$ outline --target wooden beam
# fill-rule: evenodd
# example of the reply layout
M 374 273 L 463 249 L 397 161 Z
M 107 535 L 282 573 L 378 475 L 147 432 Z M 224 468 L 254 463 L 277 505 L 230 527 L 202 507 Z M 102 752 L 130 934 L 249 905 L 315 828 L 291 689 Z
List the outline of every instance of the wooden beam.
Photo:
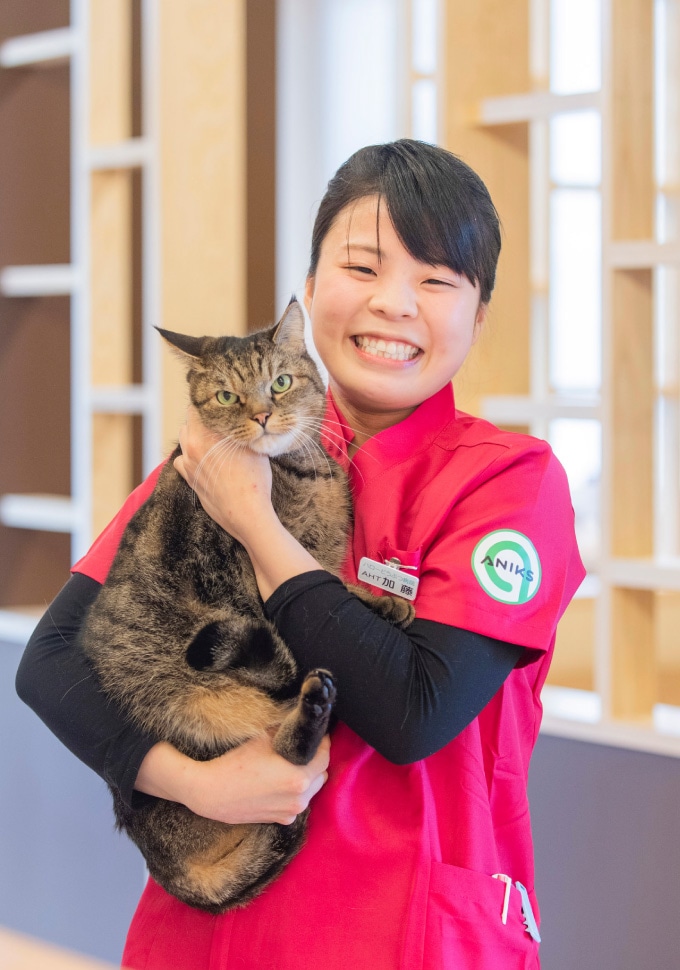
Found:
M 495 289 L 485 330 L 454 383 L 459 406 L 479 414 L 481 398 L 491 394 L 526 394 L 529 390 L 529 322 L 530 318 L 529 265 L 529 132 L 526 122 L 489 129 L 472 122 L 484 100 L 530 91 L 529 60 L 529 4 L 524 0 L 485 0 L 479 3 L 453 0 L 446 4 L 445 65 L 445 124 L 444 145 L 473 167 L 485 181 L 500 215 L 503 229 L 503 246 Z
M 245 0 L 175 0 L 160 5 L 160 137 L 163 228 L 161 258 L 163 326 L 174 331 L 193 334 L 246 333 L 246 245 L 245 166 L 246 162 L 245 25 Z M 176 439 L 186 406 L 186 383 L 182 370 L 170 353 L 164 351 L 164 442 L 168 450 Z
M 93 172 L 91 179 L 91 370 L 93 385 L 126 384 L 133 379 L 132 304 L 133 269 L 132 262 L 132 173 L 127 169 Z M 95 0 L 90 9 L 91 51 L 90 72 L 90 143 L 94 146 L 123 142 L 132 136 L 132 0 Z M 96 414 L 93 419 L 93 534 L 98 534 L 122 503 L 134 484 L 133 475 L 135 446 L 132 420 L 130 416 Z

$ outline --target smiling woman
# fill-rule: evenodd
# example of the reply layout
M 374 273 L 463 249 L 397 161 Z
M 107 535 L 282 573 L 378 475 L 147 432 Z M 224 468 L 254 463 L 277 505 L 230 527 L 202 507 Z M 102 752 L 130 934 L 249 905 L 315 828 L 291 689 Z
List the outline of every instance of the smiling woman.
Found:
M 194 813 L 222 822 L 289 821 L 312 804 L 306 846 L 261 896 L 210 921 L 150 880 L 131 927 L 123 963 L 148 970 L 277 967 L 281 970 L 344 970 L 348 963 L 380 969 L 535 970 L 538 966 L 532 843 L 526 788 L 528 764 L 540 720 L 540 692 L 552 657 L 557 622 L 583 577 L 565 474 L 545 441 L 506 432 L 455 409 L 452 382 L 484 322 L 500 246 L 498 218 L 483 182 L 459 158 L 429 144 L 404 141 L 361 149 L 340 169 L 319 209 L 305 294 L 317 349 L 328 370 L 330 384 L 322 430 L 327 453 L 348 473 L 355 521 L 342 566 L 342 579 L 393 591 L 414 605 L 416 617 L 405 631 L 388 624 L 320 563 L 304 536 L 296 537 L 273 506 L 272 469 L 268 455 L 240 448 L 223 467 L 214 431 L 198 419 L 206 401 L 224 416 L 243 406 L 244 390 L 230 378 L 223 401 L 199 393 L 183 427 L 174 468 L 192 485 L 204 513 L 245 549 L 266 615 L 304 673 L 319 667 L 332 672 L 337 686 L 337 728 L 305 770 L 277 760 L 265 735 L 209 761 L 193 761 L 162 737 L 133 729 L 84 675 L 78 643 L 66 643 L 53 616 L 76 613 L 69 627 L 76 631 L 111 563 L 124 525 L 153 489 L 153 478 L 142 485 L 85 558 L 29 646 L 19 679 L 19 690 L 76 752 L 104 775 L 133 813 L 140 793 L 178 802 Z M 274 397 L 293 404 L 296 372 L 286 365 L 267 373 L 253 405 L 248 437 L 266 442 Z M 111 744 L 97 744 L 103 726 Z

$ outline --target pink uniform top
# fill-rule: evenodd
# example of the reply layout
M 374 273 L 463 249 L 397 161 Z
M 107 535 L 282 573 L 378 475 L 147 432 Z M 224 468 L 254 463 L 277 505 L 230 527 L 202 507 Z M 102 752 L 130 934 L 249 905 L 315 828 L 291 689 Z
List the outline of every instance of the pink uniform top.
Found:
M 501 919 L 507 884 L 491 876 L 502 873 L 527 887 L 536 917 L 532 842 L 527 791 L 528 766 L 541 718 L 540 696 L 554 645 L 556 624 L 585 575 L 575 542 L 573 513 L 565 473 L 544 441 L 505 432 L 456 410 L 449 384 L 403 421 L 371 438 L 347 463 L 346 446 L 352 435 L 330 397 L 326 421 L 330 434 L 329 452 L 348 468 L 354 498 L 355 528 L 345 579 L 355 581 L 362 556 L 380 562 L 396 557 L 420 581 L 415 602 L 417 615 L 533 649 L 476 719 L 442 750 L 419 762 L 401 767 L 390 763 L 341 722 L 334 731 L 328 782 L 313 800 L 306 845 L 278 879 L 247 907 L 215 918 L 181 904 L 150 881 L 133 920 L 123 962 L 135 970 L 269 970 L 454 970 L 535 970 L 539 949 L 524 927 L 519 890 L 510 889 L 506 924 Z M 153 488 L 156 472 L 135 493 L 75 569 L 103 582 L 125 524 Z

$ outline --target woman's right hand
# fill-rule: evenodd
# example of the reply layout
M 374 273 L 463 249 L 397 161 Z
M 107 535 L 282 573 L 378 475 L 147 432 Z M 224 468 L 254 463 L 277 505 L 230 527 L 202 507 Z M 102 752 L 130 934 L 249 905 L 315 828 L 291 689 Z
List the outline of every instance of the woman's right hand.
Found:
M 313 760 L 307 766 L 295 766 L 276 754 L 268 737 L 254 738 L 210 761 L 200 762 L 190 759 L 165 742 L 160 742 L 150 749 L 140 767 L 135 786 L 140 791 L 184 804 L 196 814 L 229 824 L 272 822 L 290 825 L 307 806 L 326 781 L 331 739 L 325 736 Z

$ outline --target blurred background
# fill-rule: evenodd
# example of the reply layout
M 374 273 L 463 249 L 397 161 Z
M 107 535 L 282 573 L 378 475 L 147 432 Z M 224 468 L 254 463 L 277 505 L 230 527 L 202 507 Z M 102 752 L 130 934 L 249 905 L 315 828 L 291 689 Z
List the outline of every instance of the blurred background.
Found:
M 78 559 L 138 481 L 170 450 L 186 404 L 184 377 L 160 345 L 153 325 L 188 333 L 245 333 L 274 321 L 304 281 L 315 208 L 336 166 L 360 146 L 407 136 L 438 143 L 462 156 L 485 179 L 501 216 L 505 240 L 487 329 L 455 382 L 458 405 L 502 425 L 548 438 L 568 471 L 588 576 L 561 626 L 531 779 L 545 969 L 677 970 L 680 965 L 680 761 L 680 316 L 678 303 L 680 164 L 680 0 L 168 0 L 0 0 L 0 728 L 0 925 L 115 963 L 145 876 L 141 856 L 114 831 L 106 786 L 72 758 L 14 696 L 13 675 L 29 632 Z

